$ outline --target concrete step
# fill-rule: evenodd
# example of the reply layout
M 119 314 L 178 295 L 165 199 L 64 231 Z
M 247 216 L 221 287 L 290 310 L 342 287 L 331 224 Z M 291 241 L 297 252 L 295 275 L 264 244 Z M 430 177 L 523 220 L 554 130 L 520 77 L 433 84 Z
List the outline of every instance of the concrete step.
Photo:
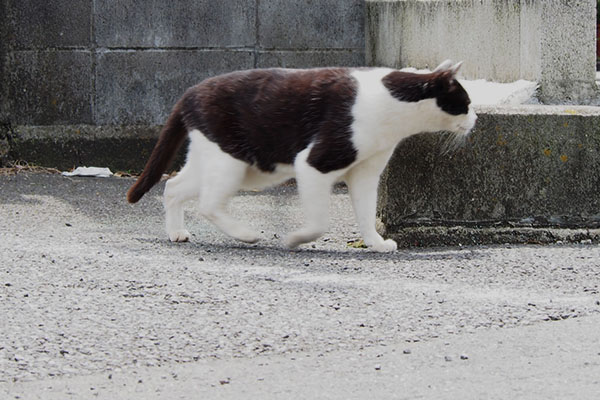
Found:
M 463 146 L 448 150 L 448 136 L 437 134 L 424 134 L 411 137 L 399 145 L 382 178 L 380 189 L 379 211 L 386 233 L 413 244 L 443 244 L 444 239 L 439 239 L 444 230 L 454 229 L 463 239 L 473 243 L 508 242 L 505 234 L 495 238 L 490 232 L 500 228 L 512 230 L 513 235 L 522 237 L 518 242 L 541 242 L 567 240 L 571 233 L 550 232 L 546 228 L 561 229 L 600 228 L 600 107 L 530 105 L 506 107 L 479 107 L 477 125 Z M 593 239 L 594 234 L 575 237 L 572 241 Z

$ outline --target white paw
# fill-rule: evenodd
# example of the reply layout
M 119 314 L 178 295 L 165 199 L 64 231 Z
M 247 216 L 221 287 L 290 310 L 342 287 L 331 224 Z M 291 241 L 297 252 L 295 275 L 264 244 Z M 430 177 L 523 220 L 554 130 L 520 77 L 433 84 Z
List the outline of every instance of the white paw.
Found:
M 384 241 L 374 245 L 372 247 L 373 250 L 379 252 L 392 252 L 397 250 L 397 244 L 394 240 L 388 239 Z
M 250 243 L 250 244 L 258 242 L 260 239 L 260 237 L 258 233 L 248 230 L 249 231 L 240 232 L 236 234 L 236 239 L 246 243 Z
M 292 233 L 285 238 L 284 241 L 285 246 L 290 249 L 294 249 L 299 245 L 303 243 L 302 239 L 301 239 L 300 235 Z
M 306 228 L 292 233 L 288 235 L 284 241 L 287 248 L 293 249 L 302 244 L 310 242 L 315 240 L 321 236 L 323 231 L 319 230 L 309 229 Z
M 172 242 L 185 242 L 189 241 L 190 235 L 188 231 L 184 229 L 179 229 L 181 230 L 176 230 L 168 232 L 169 240 Z

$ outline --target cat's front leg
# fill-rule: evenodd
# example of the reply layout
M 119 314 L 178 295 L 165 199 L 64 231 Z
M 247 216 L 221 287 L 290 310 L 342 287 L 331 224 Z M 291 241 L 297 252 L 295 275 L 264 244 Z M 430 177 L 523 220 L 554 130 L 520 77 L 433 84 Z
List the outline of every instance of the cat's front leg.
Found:
M 379 252 L 389 252 L 394 251 L 398 248 L 396 242 L 390 239 L 386 240 L 376 231 L 376 221 L 377 191 L 380 176 L 384 169 L 387 162 L 391 156 L 392 151 L 387 151 L 378 154 L 362 162 L 355 166 L 346 174 L 345 179 L 347 183 L 358 225 L 365 245 Z
M 182 204 L 169 204 L 168 206 L 165 200 L 165 211 L 166 229 L 168 237 L 171 242 L 185 242 L 189 241 L 190 234 L 184 227 L 184 215 L 183 208 Z
M 329 209 L 331 189 L 339 175 L 334 172 L 326 173 L 322 173 L 315 168 L 308 164 L 306 160 L 309 150 L 306 150 L 298 154 L 294 166 L 296 173 L 296 180 L 305 218 L 305 225 L 300 229 L 292 233 L 286 238 L 285 243 L 289 248 L 294 248 L 301 244 L 316 240 L 328 230 L 329 226 Z

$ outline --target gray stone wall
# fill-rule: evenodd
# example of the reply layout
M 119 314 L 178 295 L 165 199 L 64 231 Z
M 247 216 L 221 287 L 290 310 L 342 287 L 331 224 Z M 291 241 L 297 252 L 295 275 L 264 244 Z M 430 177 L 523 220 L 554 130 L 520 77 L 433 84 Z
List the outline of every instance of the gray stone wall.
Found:
M 117 2 L 102 0 L 0 0 L 0 121 L 4 126 L 143 125 L 149 126 L 162 124 L 176 100 L 186 88 L 209 76 L 234 70 L 261 67 L 308 67 L 330 65 L 356 66 L 364 64 L 364 0 L 179 0 L 172 2 L 153 0 L 121 0 Z
M 541 101 L 550 104 L 561 104 L 565 103 L 586 104 L 597 101 L 599 92 L 595 80 L 596 59 L 595 54 L 596 0 L 502 0 L 476 1 L 470 0 L 366 0 L 366 54 L 367 64 L 376 66 L 432 68 L 445 59 L 462 60 L 461 74 L 467 79 L 485 79 L 501 82 L 509 82 L 524 79 L 540 82 L 539 96 Z

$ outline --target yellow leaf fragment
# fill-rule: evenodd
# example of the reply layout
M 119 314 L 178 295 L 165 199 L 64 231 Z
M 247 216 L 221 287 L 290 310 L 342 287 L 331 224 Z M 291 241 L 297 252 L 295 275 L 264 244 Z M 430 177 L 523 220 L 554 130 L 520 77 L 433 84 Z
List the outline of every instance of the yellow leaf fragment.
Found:
M 367 247 L 362 239 L 361 240 L 357 240 L 349 241 L 347 243 L 348 247 L 357 248 L 367 248 Z

